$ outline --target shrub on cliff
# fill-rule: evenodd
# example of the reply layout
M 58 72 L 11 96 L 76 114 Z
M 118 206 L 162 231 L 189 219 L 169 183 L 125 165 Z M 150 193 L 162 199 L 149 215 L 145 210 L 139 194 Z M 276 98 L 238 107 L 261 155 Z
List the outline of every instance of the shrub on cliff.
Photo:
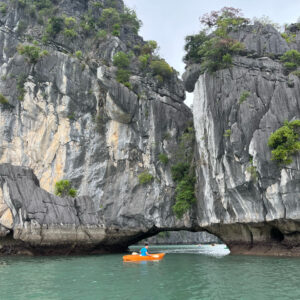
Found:
M 48 55 L 48 51 L 44 50 L 43 52 L 39 47 L 31 45 L 27 45 L 19 44 L 17 48 L 19 54 L 25 56 L 26 60 L 31 63 L 37 63 L 39 59 L 47 55 Z
M 185 45 L 184 49 L 186 52 L 186 54 L 183 59 L 185 63 L 190 64 L 198 63 L 201 61 L 201 57 L 199 57 L 198 51 L 203 43 L 209 40 L 209 38 L 205 31 L 202 31 L 198 34 L 187 36 L 186 35 L 185 41 Z
M 4 3 L 0 3 L 0 13 L 4 15 L 7 13 L 7 5 Z
M 8 104 L 9 102 L 7 98 L 2 94 L 0 92 L 0 103 L 3 104 Z
M 146 184 L 150 183 L 154 178 L 153 175 L 146 171 L 142 173 L 138 176 L 139 182 L 141 184 Z
M 195 138 L 195 134 L 194 129 L 192 125 L 188 125 L 185 131 L 180 138 L 179 146 L 175 154 L 175 156 L 177 163 L 172 166 L 171 169 L 172 178 L 176 184 L 175 197 L 176 201 L 172 208 L 177 218 L 182 218 L 185 213 L 191 208 L 192 204 L 196 201 L 195 192 L 195 184 L 196 180 L 195 175 L 195 167 L 193 161 L 194 148 Z
M 131 88 L 131 85 L 129 81 L 130 77 L 130 73 L 129 69 L 130 63 L 130 56 L 127 54 L 121 51 L 117 53 L 116 53 L 113 58 L 113 64 L 118 68 L 116 74 L 116 78 L 119 83 L 121 83 L 129 88 Z
M 61 17 L 52 17 L 48 20 L 48 24 L 46 28 L 46 32 L 48 35 L 49 36 L 53 38 L 54 37 L 62 30 L 63 30 L 64 26 L 64 19 Z
M 154 75 L 159 76 L 160 76 L 165 80 L 169 79 L 172 75 L 173 74 L 173 70 L 167 62 L 162 59 L 160 60 L 155 60 L 150 63 L 150 66 Z
M 285 68 L 289 71 L 293 71 L 293 70 L 297 69 L 298 66 L 300 66 L 300 52 L 296 50 L 289 50 L 282 55 L 280 59 L 284 64 Z
M 150 55 L 151 56 L 153 55 L 155 51 L 158 47 L 157 42 L 152 40 L 148 41 L 147 43 L 143 45 L 141 49 L 141 53 L 145 55 L 146 54 Z
M 184 214 L 185 213 L 189 210 L 191 206 L 196 200 L 195 195 L 195 191 L 194 187 L 195 183 L 195 176 L 186 176 L 179 181 L 176 187 L 176 202 L 174 206 L 172 208 L 177 218 L 182 218 Z
M 135 11 L 127 7 L 124 8 L 124 13 L 121 14 L 120 17 L 122 24 L 124 25 L 132 28 L 135 34 L 137 34 L 142 25 L 142 22 L 138 19 Z
M 300 151 L 300 143 L 299 139 L 300 125 L 300 120 L 296 120 L 288 123 L 287 120 L 282 127 L 281 127 L 273 133 L 271 135 L 268 141 L 268 145 L 272 150 L 272 160 L 276 161 L 281 164 L 290 164 L 292 161 L 292 155 Z
M 163 153 L 160 153 L 158 159 L 159 157 L 160 162 L 166 165 L 169 161 L 169 159 L 167 155 Z
M 113 64 L 119 68 L 125 69 L 129 67 L 130 63 L 130 61 L 129 56 L 125 53 L 121 51 L 115 54 L 113 58 Z
M 233 39 L 229 35 L 230 31 L 238 29 L 239 27 L 249 23 L 248 19 L 243 18 L 239 9 L 225 7 L 219 11 L 215 11 L 210 14 L 206 14 L 200 18 L 200 22 L 206 27 L 198 34 L 186 37 L 185 51 L 187 52 L 184 58 L 184 62 L 188 64 L 197 63 L 201 64 L 203 72 L 207 70 L 211 73 L 220 69 L 229 67 L 232 63 L 232 55 L 244 53 L 244 45 Z
M 245 91 L 242 92 L 240 96 L 239 103 L 240 104 L 242 104 L 245 100 L 246 102 L 247 98 L 252 94 L 250 92 L 245 90 Z
M 77 191 L 73 188 L 72 188 L 69 180 L 61 180 L 57 182 L 56 181 L 55 188 L 55 195 L 62 197 L 70 196 L 74 198 L 77 194 Z
M 120 22 L 120 16 L 118 11 L 114 8 L 110 7 L 111 8 L 107 8 L 103 9 L 102 14 L 99 21 L 100 21 L 101 26 L 105 28 L 110 31 L 114 30 L 113 29 L 113 25 L 115 24 L 119 24 Z

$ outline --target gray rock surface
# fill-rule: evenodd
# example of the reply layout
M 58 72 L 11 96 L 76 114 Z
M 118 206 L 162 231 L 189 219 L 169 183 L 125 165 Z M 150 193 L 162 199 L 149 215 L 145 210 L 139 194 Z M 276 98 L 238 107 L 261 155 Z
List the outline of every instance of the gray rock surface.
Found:
M 233 253 L 289 255 L 300 255 L 299 242 L 299 155 L 295 155 L 292 165 L 280 167 L 270 160 L 270 150 L 267 145 L 268 136 L 287 120 L 300 119 L 300 79 L 293 75 L 287 75 L 278 59 L 287 49 L 298 49 L 298 31 L 295 42 L 288 44 L 274 28 L 257 24 L 242 28 L 231 35 L 246 45 L 248 57 L 235 57 L 233 67 L 210 74 L 199 75 L 199 65 L 191 66 L 184 77 L 186 87 L 190 92 L 195 86 L 194 119 L 197 145 L 196 149 L 197 201 L 181 221 L 176 218 L 173 212 L 175 185 L 171 177 L 171 165 L 176 162 L 175 154 L 180 138 L 192 116 L 191 112 L 184 104 L 184 84 L 174 75 L 162 84 L 150 73 L 144 74 L 139 70 L 137 58 L 131 65 L 130 90 L 116 81 L 116 68 L 112 63 L 112 58 L 117 51 L 134 52 L 134 45 L 145 42 L 127 26 L 122 29 L 119 37 L 109 35 L 105 40 L 97 39 L 89 33 L 79 32 L 77 39 L 70 40 L 60 33 L 43 45 L 41 41 L 44 29 L 36 18 L 28 18 L 28 11 L 15 2 L 6 0 L 7 14 L 0 14 L 0 92 L 9 102 L 0 104 L 0 187 L 0 246 L 2 253 L 55 253 L 92 252 L 124 249 L 129 245 L 163 231 L 177 230 L 208 231 L 227 243 Z M 98 19 L 103 8 L 95 9 L 91 1 L 65 1 L 60 2 L 60 11 L 80 22 L 80 18 L 90 10 Z M 16 49 L 19 43 L 30 44 L 33 38 L 38 45 L 49 52 L 35 63 L 29 63 Z M 52 195 L 56 181 L 68 178 L 78 191 L 80 197 L 62 199 Z M 143 171 L 153 175 L 151 182 L 140 184 L 138 177 Z M 166 165 L 157 159 L 161 152 L 168 156 L 170 162 Z M 119 12 L 123 11 L 123 2 L 119 0 L 114 2 Z M 241 104 L 240 97 L 246 90 L 250 96 Z M 82 51 L 82 59 L 73 55 L 78 49 Z
M 207 73 L 200 75 L 195 85 L 193 110 L 197 144 L 197 209 L 196 213 L 198 225 L 221 238 L 228 245 L 233 253 L 276 255 L 299 255 L 299 228 L 300 212 L 298 203 L 299 195 L 299 155 L 294 155 L 292 164 L 281 167 L 271 160 L 271 151 L 267 144 L 269 136 L 287 120 L 300 119 L 300 81 L 298 77 L 286 74 L 281 63 L 277 60 L 266 57 L 257 58 L 235 57 L 233 68 L 221 70 L 213 74 Z M 264 33 L 254 42 L 250 27 L 243 33 L 237 33 L 237 37 L 246 42 L 247 48 L 254 49 L 259 55 L 260 46 L 255 50 L 254 44 L 259 46 L 263 39 L 268 49 L 277 55 L 288 49 L 280 36 L 267 26 Z M 250 93 L 241 104 L 240 97 L 245 90 Z
M 289 45 L 286 41 L 281 35 L 272 25 L 268 24 L 265 25 L 257 22 L 252 25 L 247 25 L 242 27 L 236 31 L 234 29 L 230 34 L 231 37 L 243 43 L 249 55 L 256 56 L 254 57 L 261 56 L 271 55 L 274 56 L 279 56 L 283 54 L 290 49 Z
M 151 245 L 181 245 L 202 244 L 219 243 L 220 241 L 217 237 L 207 232 L 200 232 L 178 231 L 172 232 L 174 231 L 170 232 L 162 232 L 157 235 L 141 241 L 139 244 L 144 244 L 142 243 L 147 242 Z
M 6 97 L 9 104 L 0 104 L 0 163 L 32 168 L 36 178 L 28 170 L 30 179 L 18 179 L 13 188 L 14 175 L 10 180 L 10 190 L 15 196 L 9 216 L 4 216 L 11 222 L 2 222 L 1 236 L 11 237 L 12 232 L 15 240 L 40 247 L 88 243 L 105 247 L 124 249 L 130 244 L 142 238 L 157 233 L 165 228 L 183 228 L 191 224 L 190 219 L 178 221 L 173 212 L 175 186 L 170 172 L 179 138 L 192 117 L 190 109 L 183 103 L 185 95 L 183 84 L 175 75 L 162 85 L 150 74 L 142 74 L 133 61 L 130 81 L 133 87 L 132 91 L 115 81 L 116 68 L 112 64 L 112 56 L 119 50 L 129 52 L 136 43 L 144 44 L 143 40 L 128 28 L 122 28 L 120 37 L 108 35 L 104 42 L 87 33 L 79 33 L 77 38 L 71 41 L 60 33 L 44 45 L 40 42 L 45 29 L 34 18 L 30 19 L 26 14 L 26 10 L 14 2 L 4 1 L 7 5 L 7 14 L 0 14 L 0 93 Z M 91 1 L 61 1 L 59 10 L 79 21 L 93 7 L 93 14 L 101 14 L 101 8 L 95 9 Z M 41 48 L 50 52 L 33 64 L 27 61 L 16 49 L 19 44 L 32 44 L 28 39 L 29 34 Z M 53 193 L 55 182 L 62 179 L 69 179 L 81 197 L 62 200 L 47 193 Z M 155 179 L 146 184 L 140 184 L 138 177 L 142 172 L 149 172 Z M 169 165 L 162 164 L 157 157 L 164 152 L 169 158 Z M 21 33 L 17 30 L 19 21 L 26 21 L 26 27 Z M 80 60 L 71 54 L 79 49 L 84 53 Z M 117 1 L 119 11 L 123 11 L 123 1 Z M 42 189 L 32 186 L 37 183 L 36 177 Z M 25 87 L 18 85 L 21 79 Z M 4 207 L 9 204 L 4 200 Z M 22 92 L 25 96 L 20 100 Z

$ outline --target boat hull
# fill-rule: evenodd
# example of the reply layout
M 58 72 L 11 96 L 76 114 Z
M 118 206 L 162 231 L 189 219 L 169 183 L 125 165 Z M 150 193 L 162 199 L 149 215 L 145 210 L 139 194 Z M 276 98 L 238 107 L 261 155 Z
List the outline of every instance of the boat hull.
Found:
M 125 262 L 129 262 L 146 261 L 155 261 L 163 259 L 163 258 L 165 255 L 165 253 L 159 253 L 155 254 L 151 254 L 151 256 L 147 256 L 133 255 L 127 255 L 123 256 L 123 261 Z

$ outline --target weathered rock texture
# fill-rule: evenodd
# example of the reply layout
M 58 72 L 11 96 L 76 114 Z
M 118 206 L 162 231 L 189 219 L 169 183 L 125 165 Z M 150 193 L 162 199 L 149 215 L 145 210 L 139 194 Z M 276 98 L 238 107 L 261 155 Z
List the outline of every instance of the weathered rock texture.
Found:
M 280 167 L 271 161 L 267 140 L 271 133 L 282 125 L 285 120 L 300 119 L 300 79 L 285 73 L 278 57 L 291 48 L 299 49 L 300 36 L 297 27 L 288 28 L 297 35 L 289 45 L 273 27 L 257 24 L 244 27 L 232 33 L 232 37 L 244 43 L 248 53 L 247 57 L 235 57 L 233 68 L 200 75 L 199 65 L 189 66 L 184 77 L 186 89 L 192 91 L 195 85 L 194 116 L 197 146 L 195 161 L 197 178 L 197 202 L 181 221 L 176 219 L 173 212 L 175 185 L 171 177 L 170 167 L 176 161 L 175 152 L 181 136 L 192 116 L 190 111 L 184 104 L 184 87 L 175 73 L 163 83 L 155 78 L 151 72 L 143 72 L 135 55 L 130 66 L 132 91 L 116 81 L 116 70 L 111 61 L 117 51 L 131 52 L 145 44 L 130 26 L 123 25 L 119 38 L 110 34 L 105 38 L 97 37 L 96 31 L 88 32 L 78 29 L 76 38 L 70 38 L 60 32 L 42 43 L 45 26 L 25 2 L 5 0 L 6 10 L 0 12 L 0 131 L 1 135 L 0 144 L 0 242 L 3 253 L 66 253 L 124 249 L 129 245 L 165 230 L 207 230 L 226 242 L 233 253 L 300 255 L 300 211 L 298 207 L 300 175 L 300 156 L 295 156 L 292 165 Z M 106 4 L 111 2 L 120 13 L 124 11 L 123 1 L 101 1 L 65 0 L 56 3 L 56 12 L 74 18 L 77 24 L 98 20 Z M 61 179 L 69 179 L 78 191 L 79 197 L 62 199 L 52 195 L 55 182 Z M 16 51 L 20 43 L 34 45 L 33 41 L 49 53 L 31 63 Z M 143 171 L 152 174 L 153 181 L 140 185 L 138 177 Z M 157 158 L 161 152 L 169 157 L 170 162 L 166 166 Z M 240 97 L 245 90 L 250 96 L 241 104 Z
M 131 80 L 133 92 L 115 80 L 116 68 L 112 66 L 112 56 L 119 51 L 129 52 L 135 44 L 143 44 L 142 39 L 127 28 L 122 28 L 120 38 L 109 35 L 102 42 L 86 33 L 79 33 L 76 39 L 69 40 L 60 33 L 45 46 L 40 42 L 45 29 L 35 18 L 28 17 L 28 12 L 14 1 L 5 1 L 8 11 L 0 16 L 0 92 L 9 102 L 0 106 L 0 162 L 31 168 L 36 176 L 30 171 L 2 166 L 0 175 L 2 179 L 1 216 L 2 236 L 8 236 L 34 247 L 72 245 L 76 248 L 85 245 L 125 248 L 130 244 L 166 228 L 179 228 L 190 227 L 190 220 L 177 221 L 173 212 L 175 186 L 170 173 L 171 164 L 165 165 L 158 160 L 158 154 L 165 153 L 171 161 L 179 139 L 192 115 L 183 102 L 185 95 L 183 85 L 174 74 L 166 83 L 160 84 L 152 75 L 140 73 L 137 66 L 133 66 Z M 82 16 L 89 11 L 101 15 L 101 8 L 94 8 L 92 1 L 83 0 L 71 1 L 60 1 L 59 12 L 75 18 L 79 25 Z M 40 47 L 50 52 L 35 63 L 28 62 L 16 49 L 19 43 L 26 43 L 35 39 Z M 62 200 L 45 192 L 53 192 L 55 182 L 62 179 L 69 179 L 82 197 Z M 155 177 L 150 183 L 141 185 L 137 177 L 145 170 Z M 82 50 L 83 56 L 79 59 L 72 55 L 76 50 Z M 124 10 L 122 1 L 115 1 L 120 12 Z M 37 179 L 46 191 L 39 189 Z
M 273 27 L 257 25 L 244 28 L 241 32 L 233 33 L 234 37 L 245 43 L 250 57 L 236 57 L 232 68 L 218 71 L 214 74 L 207 73 L 200 75 L 195 83 L 194 76 L 195 65 L 188 70 L 185 79 L 188 86 L 195 85 L 193 110 L 197 144 L 197 214 L 198 225 L 207 229 L 227 243 L 233 253 L 277 255 L 300 255 L 300 211 L 299 207 L 300 155 L 293 156 L 293 163 L 287 166 L 278 166 L 271 158 L 271 152 L 267 144 L 270 134 L 283 125 L 285 120 L 300 119 L 300 81 L 297 76 L 285 74 L 282 64 L 275 59 L 296 44 L 289 45 Z M 245 90 L 250 93 L 241 104 L 240 97 Z M 268 54 L 271 57 L 256 57 Z M 297 30 L 297 41 L 300 36 Z
M 177 232 L 171 231 L 173 232 L 162 232 L 157 235 L 141 241 L 139 244 L 144 244 L 142 243 L 147 242 L 151 245 L 181 245 L 202 244 L 219 243 L 220 241 L 217 237 L 207 232 L 199 232 L 179 231 L 175 231 Z

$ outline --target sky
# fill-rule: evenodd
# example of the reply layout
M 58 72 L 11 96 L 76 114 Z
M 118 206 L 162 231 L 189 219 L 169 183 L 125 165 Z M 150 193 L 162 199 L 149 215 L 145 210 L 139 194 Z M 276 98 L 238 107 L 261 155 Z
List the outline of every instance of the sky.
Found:
M 205 13 L 208 13 L 213 10 L 219 10 L 225 6 L 230 6 L 242 9 L 245 17 L 249 18 L 267 16 L 273 21 L 280 24 L 296 22 L 300 15 L 300 0 L 205 0 L 124 0 L 125 4 L 131 8 L 135 9 L 139 18 L 144 23 L 139 34 L 146 40 L 156 40 L 160 47 L 159 54 L 166 59 L 169 64 L 182 74 L 184 71 L 184 64 L 181 59 L 184 55 L 184 38 L 188 35 L 198 33 L 200 29 L 199 17 Z M 187 95 L 187 99 L 186 104 L 192 105 L 192 95 Z

